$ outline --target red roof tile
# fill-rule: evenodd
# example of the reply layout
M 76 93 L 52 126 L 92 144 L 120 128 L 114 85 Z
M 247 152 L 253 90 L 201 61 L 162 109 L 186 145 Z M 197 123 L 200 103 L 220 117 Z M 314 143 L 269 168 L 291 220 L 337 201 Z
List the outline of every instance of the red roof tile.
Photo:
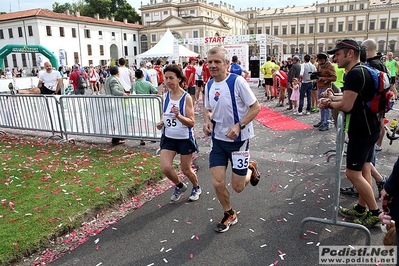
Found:
M 98 19 L 89 17 L 81 16 L 77 17 L 74 15 L 69 15 L 61 13 L 56 13 L 46 9 L 36 8 L 38 9 L 34 9 L 9 13 L 4 14 L 0 14 L 0 21 L 4 21 L 25 18 L 34 17 L 38 17 L 55 19 L 73 21 L 89 23 L 100 24 L 104 24 L 112 26 L 116 26 L 123 27 L 140 29 L 145 26 L 137 24 L 129 23 L 125 24 L 124 22 L 107 20 L 105 19 Z

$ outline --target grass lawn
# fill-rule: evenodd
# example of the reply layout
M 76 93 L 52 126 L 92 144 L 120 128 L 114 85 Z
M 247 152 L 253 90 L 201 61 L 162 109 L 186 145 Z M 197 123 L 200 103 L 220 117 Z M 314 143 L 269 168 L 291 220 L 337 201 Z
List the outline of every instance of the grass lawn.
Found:
M 85 213 L 89 213 L 93 210 L 106 207 L 128 195 L 132 195 L 149 182 L 157 181 L 163 177 L 159 164 L 159 156 L 142 152 L 136 152 L 128 148 L 103 147 L 81 143 L 60 145 L 53 143 L 44 143 L 44 139 L 9 135 L 0 135 L 0 156 L 1 160 L 0 181 L 0 240 L 0 265 L 5 265 L 43 247 L 52 238 L 67 232 L 79 226 Z

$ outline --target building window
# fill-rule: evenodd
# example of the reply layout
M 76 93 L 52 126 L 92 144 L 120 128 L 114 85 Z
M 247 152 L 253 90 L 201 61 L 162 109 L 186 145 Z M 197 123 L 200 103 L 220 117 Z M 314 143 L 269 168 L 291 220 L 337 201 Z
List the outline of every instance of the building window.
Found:
M 289 48 L 291 49 L 290 53 L 293 54 L 295 54 L 295 47 L 293 45 Z
M 92 48 L 90 44 L 88 44 L 87 47 L 87 51 L 89 56 L 93 55 L 92 54 Z
M 127 34 L 125 33 L 123 33 L 123 38 L 126 42 L 127 38 Z
M 381 31 L 383 29 L 385 29 L 386 25 L 386 21 L 384 20 L 383 19 L 380 23 L 380 27 Z
M 99 39 L 103 39 L 103 36 L 102 31 L 100 31 L 98 32 L 99 38 Z
M 350 31 L 350 33 L 353 29 L 353 24 L 352 23 L 348 23 L 348 31 Z
M 148 50 L 148 46 L 147 37 L 146 35 L 141 35 L 140 41 L 141 45 L 141 53 L 142 53 Z
M 33 36 L 33 30 L 32 26 L 28 26 L 28 32 L 29 36 Z
M 349 10 L 352 11 L 354 10 L 354 5 L 352 4 L 349 6 Z
M 284 27 L 282 29 L 282 35 L 287 35 L 287 29 L 288 28 Z
M 344 11 L 344 6 L 339 6 L 339 11 L 342 12 Z
M 76 36 L 76 28 L 72 28 L 72 37 L 75 38 L 76 38 L 77 34 Z M 75 61 L 75 63 L 76 63 L 76 62 Z
M 278 27 L 274 27 L 274 35 L 278 35 Z
M 166 10 L 167 11 L 163 11 L 164 16 L 165 15 L 168 15 L 168 11 Z
M 138 55 L 137 54 L 137 47 L 136 46 L 132 47 L 134 48 L 134 56 Z
M 333 31 L 333 24 L 330 24 L 328 27 L 330 28 L 328 29 L 331 34 Z
M 47 36 L 52 36 L 52 31 L 51 26 L 46 26 L 46 30 Z
M 22 63 L 23 67 L 27 67 L 27 65 L 26 54 L 24 53 L 22 54 L 21 55 Z
M 193 38 L 198 38 L 199 37 L 199 33 L 198 30 L 194 30 L 196 31 L 193 31 Z
M 36 53 L 32 53 L 32 57 L 31 55 L 32 60 L 32 64 L 33 66 L 37 66 L 36 55 Z
M 22 27 L 18 27 L 18 33 L 19 37 L 23 37 Z
M 323 33 L 324 31 L 324 24 L 320 24 L 319 27 L 319 33 Z
M 256 33 L 261 34 L 262 34 L 262 28 L 258 28 L 258 32 Z
M 293 26 L 291 28 L 291 34 L 294 35 L 296 34 L 296 28 L 297 27 Z
M 115 40 L 115 32 L 111 32 L 111 39 L 114 40 Z
M 136 42 L 136 34 L 133 34 L 133 41 Z
M 376 52 L 384 52 L 385 42 L 384 41 L 380 41 L 378 44 L 378 51 Z
M 270 27 L 267 27 L 266 30 L 266 34 L 270 35 Z
M 287 54 L 287 48 L 285 44 L 283 47 L 283 53 L 286 54 Z
M 104 46 L 102 45 L 99 46 L 100 50 L 100 55 L 103 56 L 104 56 Z
M 79 62 L 79 56 L 78 52 L 74 52 L 74 64 L 78 64 Z
M 254 29 L 249 29 L 249 34 L 251 34 L 249 35 L 254 34 Z
M 124 55 L 127 56 L 128 56 L 128 46 L 124 46 Z
M 65 27 L 61 27 L 59 28 L 60 34 L 61 37 L 65 37 L 64 28 Z
M 308 47 L 308 51 L 310 55 L 313 54 L 313 47 Z
M 300 34 L 304 34 L 305 32 L 305 26 L 301 25 L 300 28 Z
M 93 64 L 93 60 L 89 60 L 89 65 L 92 65 Z
M 16 54 L 12 54 L 12 59 L 14 68 L 15 67 L 17 67 L 17 59 Z
M 311 25 L 309 27 L 309 33 L 313 33 L 314 31 L 314 27 L 315 26 Z
M 395 46 L 395 42 L 391 42 L 389 45 L 389 50 L 392 52 L 394 52 Z
M 0 29 L 0 39 L 4 39 L 4 34 L 2 29 Z
M 91 38 L 90 35 L 90 30 L 86 29 L 84 32 L 85 34 L 85 38 Z
M 8 28 L 9 38 L 13 38 L 13 31 L 11 28 L 9 30 Z
M 358 29 L 356 30 L 361 31 L 363 30 L 363 22 L 358 22 Z
M 324 51 L 323 46 L 324 45 L 319 45 L 318 48 L 318 53 L 322 53 Z
M 156 42 L 156 34 L 151 34 L 151 42 Z
M 375 30 L 375 21 L 370 21 L 369 29 L 371 30 Z
M 391 28 L 394 29 L 398 28 L 397 27 L 397 22 L 398 20 L 397 19 L 393 19 L 391 24 Z
M 339 23 L 338 26 L 338 32 L 342 32 L 343 30 L 343 23 Z
M 360 4 L 360 9 L 363 10 L 364 8 L 364 4 Z
M 330 6 L 330 11 L 331 13 L 334 12 L 334 6 Z
M 195 14 L 195 10 L 190 10 L 190 14 Z
M 325 8 L 323 7 L 320 8 L 320 13 L 324 13 L 325 12 Z
M 149 17 L 149 13 L 147 13 L 146 12 L 145 17 Z

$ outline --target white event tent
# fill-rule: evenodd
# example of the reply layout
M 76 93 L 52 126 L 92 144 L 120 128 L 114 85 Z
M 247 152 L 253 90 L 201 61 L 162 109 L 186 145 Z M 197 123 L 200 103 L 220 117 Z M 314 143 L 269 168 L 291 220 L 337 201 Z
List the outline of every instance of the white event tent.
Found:
M 168 28 L 166 32 L 160 41 L 153 47 L 145 52 L 136 56 L 136 58 L 147 58 L 166 57 L 170 58 L 174 56 L 174 40 L 175 38 L 169 29 Z M 188 49 L 182 45 L 178 44 L 179 52 L 179 57 L 183 57 L 198 56 L 198 54 Z

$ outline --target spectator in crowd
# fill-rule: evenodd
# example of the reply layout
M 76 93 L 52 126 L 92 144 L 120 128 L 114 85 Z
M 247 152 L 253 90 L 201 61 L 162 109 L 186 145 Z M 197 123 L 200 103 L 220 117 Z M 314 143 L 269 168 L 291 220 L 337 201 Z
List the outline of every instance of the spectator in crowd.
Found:
M 73 85 L 74 91 L 73 93 L 76 95 L 85 95 L 85 92 L 86 88 L 84 87 L 78 87 L 78 83 L 79 75 L 83 75 L 84 78 L 87 85 L 87 77 L 88 79 L 87 73 L 81 71 L 79 65 L 77 64 L 76 63 L 73 67 L 74 70 L 71 72 L 70 77 L 70 83 Z
M 123 58 L 121 58 L 118 60 L 119 66 L 119 78 L 120 82 L 124 88 L 126 93 L 129 93 L 130 91 L 131 85 L 134 79 L 134 75 L 132 71 L 128 68 L 125 66 L 126 62 L 127 61 Z
M 297 115 L 303 115 L 303 109 L 305 96 L 306 94 L 307 102 L 307 107 L 305 113 L 307 115 L 309 115 L 311 110 L 311 96 L 313 84 L 313 82 L 310 77 L 310 73 L 314 72 L 316 71 L 316 67 L 312 64 L 311 65 L 310 60 L 311 56 L 307 54 L 304 57 L 304 59 L 305 63 L 301 65 L 300 79 L 301 81 L 300 93 L 299 102 L 298 112 Z
M 293 108 L 291 99 L 292 91 L 292 82 L 294 78 L 295 78 L 299 80 L 301 68 L 301 66 L 299 62 L 300 60 L 298 56 L 294 56 L 292 59 L 292 63 L 293 62 L 290 68 L 289 67 L 288 76 L 287 89 L 289 108 L 288 106 L 287 110 L 292 110 Z
M 38 87 L 27 90 L 21 90 L 17 92 L 20 94 L 38 94 L 53 95 L 58 94 L 61 88 L 62 84 L 62 79 L 60 73 L 56 70 L 53 69 L 51 63 L 49 62 L 44 62 L 45 72 L 41 72 L 41 73 L 39 77 Z

